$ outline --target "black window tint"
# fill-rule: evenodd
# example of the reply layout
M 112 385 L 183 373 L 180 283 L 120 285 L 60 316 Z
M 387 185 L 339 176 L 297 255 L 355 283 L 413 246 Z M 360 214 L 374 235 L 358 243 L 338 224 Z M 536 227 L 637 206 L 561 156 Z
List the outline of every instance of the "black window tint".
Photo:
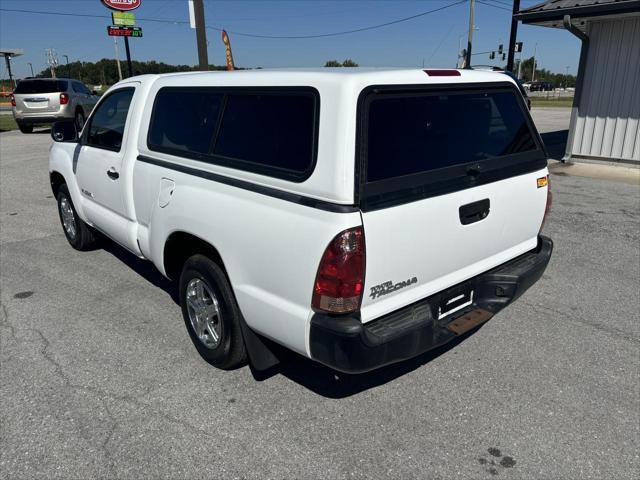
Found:
M 456 94 L 443 93 L 405 94 L 387 94 L 371 100 L 368 113 L 367 156 L 367 180 L 370 182 L 442 168 L 537 149 L 536 144 L 515 93 L 511 91 L 497 91 Z
M 275 176 L 293 176 L 300 177 L 311 169 L 313 164 L 315 120 L 315 101 L 313 96 L 301 94 L 282 95 L 278 94 L 229 94 L 214 152 L 218 155 L 248 163 L 242 168 L 259 172 L 265 168 L 272 171 Z M 279 170 L 283 174 L 277 174 L 274 170 Z
M 72 82 L 72 88 L 74 92 L 79 93 L 84 93 L 79 83 L 76 82 Z
M 222 94 L 213 93 L 200 90 L 164 89 L 158 93 L 154 108 L 153 116 L 148 139 L 149 146 L 152 150 L 179 151 L 207 154 L 210 150 L 222 100 Z
M 68 82 L 64 80 L 52 80 L 39 79 L 35 80 L 24 80 L 19 82 L 14 92 L 16 94 L 53 93 L 66 91 Z
M 112 93 L 99 104 L 91 119 L 87 139 L 87 145 L 119 151 L 121 147 L 124 129 L 131 100 L 134 92 L 134 88 L 126 88 Z

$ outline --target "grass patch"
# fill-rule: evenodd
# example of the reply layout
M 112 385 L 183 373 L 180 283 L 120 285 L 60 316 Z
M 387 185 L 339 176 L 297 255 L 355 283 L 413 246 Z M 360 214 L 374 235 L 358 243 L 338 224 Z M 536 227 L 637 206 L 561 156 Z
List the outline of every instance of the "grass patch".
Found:
M 10 115 L 3 114 L 1 115 L 0 116 L 0 132 L 14 130 L 18 129 L 18 126 L 15 121 L 13 117 L 13 115 L 9 114 Z
M 555 107 L 568 108 L 572 107 L 573 101 L 573 97 L 550 98 L 530 97 L 532 105 L 532 107 Z

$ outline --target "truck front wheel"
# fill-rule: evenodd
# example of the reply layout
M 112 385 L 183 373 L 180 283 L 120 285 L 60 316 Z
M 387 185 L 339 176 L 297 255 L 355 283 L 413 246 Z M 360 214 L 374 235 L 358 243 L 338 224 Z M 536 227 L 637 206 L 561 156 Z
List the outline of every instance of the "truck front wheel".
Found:
M 221 369 L 229 370 L 245 365 L 247 356 L 241 328 L 241 314 L 224 271 L 214 262 L 204 255 L 198 254 L 189 258 L 185 263 L 179 281 L 180 302 L 185 323 L 191 338 L 200 355 L 209 363 Z
M 96 241 L 95 237 L 91 229 L 78 215 L 72 201 L 66 184 L 62 184 L 59 188 L 56 195 L 59 215 L 65 236 L 72 247 L 78 250 L 89 250 L 95 245 Z

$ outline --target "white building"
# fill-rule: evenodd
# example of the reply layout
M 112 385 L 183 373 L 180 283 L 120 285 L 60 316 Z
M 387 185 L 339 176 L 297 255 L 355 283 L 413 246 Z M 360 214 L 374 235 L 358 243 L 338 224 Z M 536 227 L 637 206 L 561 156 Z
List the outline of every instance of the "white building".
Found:
M 640 164 L 640 0 L 551 0 L 521 11 L 514 17 L 526 24 L 565 29 L 582 40 L 582 45 L 566 152 L 564 160 L 600 160 Z

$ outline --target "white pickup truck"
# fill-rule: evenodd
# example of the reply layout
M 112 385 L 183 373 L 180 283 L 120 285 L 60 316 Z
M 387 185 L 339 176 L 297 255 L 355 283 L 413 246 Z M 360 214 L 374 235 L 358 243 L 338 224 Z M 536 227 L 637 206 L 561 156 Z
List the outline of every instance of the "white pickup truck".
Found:
M 161 273 L 176 281 L 187 331 L 203 358 L 221 369 L 236 368 L 249 360 L 258 369 L 274 365 L 273 341 L 342 372 L 364 372 L 423 353 L 477 327 L 514 300 L 542 276 L 552 254 L 552 241 L 539 234 L 550 205 L 546 151 L 515 83 L 502 73 L 461 70 L 398 70 L 326 69 L 291 71 L 194 72 L 134 77 L 116 84 L 102 97 L 80 133 L 71 121 L 55 123 L 49 165 L 51 185 L 57 199 L 62 226 L 69 243 L 78 250 L 91 248 L 99 231 L 134 254 L 152 261 Z

